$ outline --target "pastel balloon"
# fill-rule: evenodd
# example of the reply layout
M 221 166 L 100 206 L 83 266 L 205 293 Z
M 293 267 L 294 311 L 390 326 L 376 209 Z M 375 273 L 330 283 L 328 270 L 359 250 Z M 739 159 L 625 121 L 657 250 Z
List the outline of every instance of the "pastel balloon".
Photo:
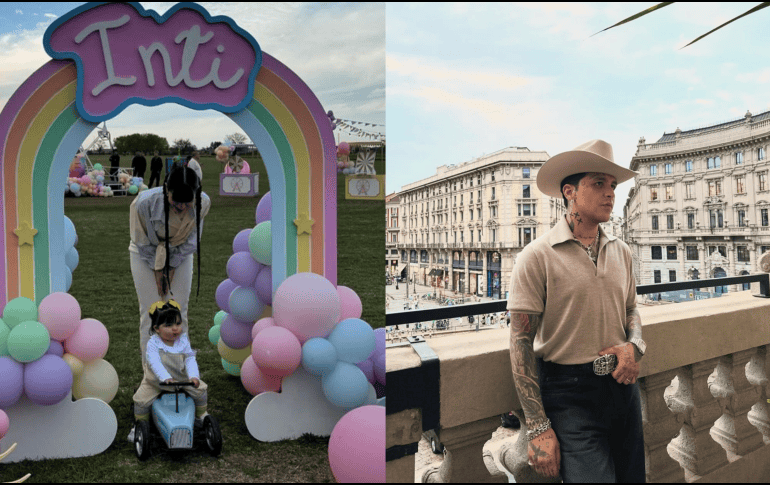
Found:
M 105 326 L 97 320 L 90 318 L 82 319 L 80 324 L 75 331 L 64 343 L 66 352 L 74 355 L 86 363 L 103 358 L 106 354 L 109 346 L 109 335 Z
M 20 323 L 12 328 L 8 336 L 7 344 L 9 353 L 12 358 L 19 362 L 25 363 L 35 361 L 44 355 L 50 346 L 50 336 L 48 331 L 44 325 L 36 321 L 26 321 Z
M 334 370 L 322 378 L 322 387 L 324 394 L 329 402 L 338 407 L 351 409 L 362 405 L 365 401 L 368 394 L 368 388 L 369 384 L 363 372 L 355 365 L 344 362 L 339 362 Z
M 20 323 L 26 321 L 37 321 L 38 315 L 37 305 L 31 299 L 24 297 L 17 297 L 7 303 L 3 311 L 2 318 L 6 325 L 11 329 Z
M 257 295 L 261 302 L 267 305 L 272 305 L 272 268 L 269 266 L 262 266 L 262 268 L 257 275 L 253 285 L 257 292 Z
M 329 335 L 328 340 L 334 345 L 337 350 L 339 359 L 344 362 L 354 364 L 366 360 L 375 348 L 375 341 L 374 332 L 370 326 L 362 320 L 355 318 L 349 318 L 338 323 Z
M 130 185 L 128 189 L 128 193 L 131 195 L 136 195 L 138 192 L 138 187 L 135 185 Z
M 215 315 L 214 320 L 214 324 L 217 325 L 221 325 L 224 320 L 224 318 L 228 315 L 226 311 L 221 310 Z
M 270 266 L 272 263 L 272 248 L 271 225 L 271 221 L 266 221 L 259 224 L 252 229 L 249 238 L 249 246 L 252 257 L 257 261 L 265 265 Z
M 231 292 L 228 301 L 230 310 L 230 314 L 239 320 L 252 322 L 256 321 L 264 310 L 264 304 L 260 301 L 254 288 L 250 287 L 238 287 Z
M 337 422 L 330 436 L 328 450 L 330 467 L 338 483 L 360 483 L 385 482 L 386 478 L 385 466 L 386 428 L 386 410 L 383 406 L 375 405 L 366 405 L 348 412 Z
M 386 363 L 385 352 L 376 356 L 373 361 L 374 366 L 375 378 L 378 383 L 385 385 L 386 371 Z
M 251 329 L 254 323 L 241 321 L 229 314 L 224 320 L 219 331 L 220 337 L 227 346 L 231 348 L 238 349 L 248 346 L 252 342 Z
M 257 225 L 263 222 L 271 220 L 272 206 L 272 199 L 271 192 L 267 192 L 260 200 L 257 206 L 255 218 Z
M 216 345 L 219 340 L 221 337 L 220 333 L 221 331 L 221 325 L 213 325 L 215 326 L 211 327 L 208 334 L 209 340 L 212 344 Z
M 75 356 L 66 352 L 62 357 L 62 358 L 69 366 L 74 376 L 80 375 L 83 371 L 85 366 L 84 362 Z
M 53 339 L 63 341 L 70 337 L 75 331 L 80 323 L 81 317 L 81 309 L 76 299 L 70 294 L 63 292 L 55 292 L 45 297 L 40 303 L 38 321 L 45 325 Z
M 229 302 L 229 297 L 231 293 L 238 285 L 232 281 L 227 279 L 218 285 L 216 292 L 216 301 L 219 308 L 225 312 L 230 313 Z
M 8 417 L 6 413 L 1 409 L 0 410 L 0 440 L 4 437 L 7 432 L 9 428 L 10 422 Z
M 369 359 L 367 359 L 355 364 L 364 374 L 366 376 L 367 380 L 371 385 L 375 382 L 374 369 L 373 362 Z
M 69 291 L 71 287 L 72 283 L 72 272 L 67 268 L 66 267 L 64 271 L 65 281 L 65 291 Z
M 73 247 L 66 252 L 65 257 L 65 263 L 70 270 L 74 272 L 79 262 L 79 256 L 77 250 Z
M 266 305 L 261 315 L 260 314 L 260 319 L 263 318 L 272 318 L 273 314 L 273 307 L 269 305 Z
M 0 385 L 0 408 L 7 408 L 14 405 L 21 397 L 23 393 L 23 377 L 24 365 L 5 355 L 0 358 L 0 376 L 2 376 L 2 385 Z
M 385 352 L 386 340 L 386 333 L 385 328 L 378 328 L 374 330 L 375 338 L 375 353 L 381 353 Z
M 350 152 L 350 147 L 348 143 L 346 142 L 342 142 L 337 146 L 337 151 L 338 155 L 348 155 Z
M 220 356 L 222 358 L 233 364 L 240 365 L 251 355 L 251 347 L 250 345 L 240 349 L 233 349 L 225 345 L 221 337 L 217 344 L 217 349 Z
M 249 286 L 253 285 L 258 273 L 260 272 L 261 266 L 251 255 L 248 251 L 244 251 L 233 254 L 227 262 L 226 269 L 229 279 L 239 286 Z
M 236 253 L 244 251 L 249 251 L 249 246 L 248 244 L 249 236 L 252 230 L 253 229 L 249 228 L 240 231 L 235 237 L 233 241 L 233 252 Z
M 25 365 L 24 374 L 24 391 L 26 395 L 33 403 L 43 406 L 56 404 L 66 397 L 72 388 L 73 374 L 67 363 L 60 357 L 53 355 L 45 355 L 39 359 Z
M 338 361 L 337 352 L 333 345 L 327 340 L 323 338 L 312 338 L 304 343 L 302 347 L 302 364 L 303 368 L 313 375 L 322 376 L 331 373 L 335 368 Z
M 273 309 L 275 321 L 277 325 L 288 329 L 294 333 L 302 343 L 313 337 L 324 337 L 329 334 L 339 320 L 340 308 L 339 296 L 334 285 L 322 276 L 314 273 L 298 273 L 289 277 L 280 286 L 273 297 Z
M 292 374 L 301 363 L 302 355 L 301 345 L 296 336 L 285 328 L 274 326 L 265 329 L 258 333 L 252 344 L 252 356 L 254 361 L 263 373 L 284 377 Z
M 261 318 L 252 326 L 251 333 L 252 341 L 257 335 L 260 331 L 266 328 L 275 326 L 275 320 L 271 317 L 264 317 L 266 318 Z
M 223 368 L 229 375 L 236 376 L 236 377 L 240 376 L 241 371 L 241 367 L 237 365 L 231 363 L 223 359 L 221 359 L 221 361 Z
M 340 320 L 344 320 L 348 318 L 360 318 L 362 313 L 362 302 L 354 290 L 344 286 L 338 286 L 337 291 L 339 295 L 341 308 L 340 315 Z
M 100 171 L 103 170 L 103 166 L 99 163 L 95 163 L 97 164 L 94 164 L 94 170 Z
M 256 395 L 266 391 L 276 392 L 280 391 L 281 385 L 281 377 L 268 375 L 263 373 L 254 362 L 253 358 L 250 355 L 242 364 L 240 377 L 245 389 L 252 395 Z
M 51 339 L 48 350 L 47 350 L 45 355 L 53 355 L 57 356 L 61 358 L 64 353 L 64 349 L 62 344 L 57 340 Z
M 98 359 L 86 364 L 81 374 L 76 377 L 73 382 L 72 392 L 74 399 L 79 399 L 88 397 L 100 399 L 106 403 L 110 403 L 117 393 L 119 384 L 118 376 L 113 366 L 108 362 L 102 359 Z
M 8 350 L 7 341 L 8 336 L 10 333 L 10 328 L 0 319 L 0 356 L 9 356 Z

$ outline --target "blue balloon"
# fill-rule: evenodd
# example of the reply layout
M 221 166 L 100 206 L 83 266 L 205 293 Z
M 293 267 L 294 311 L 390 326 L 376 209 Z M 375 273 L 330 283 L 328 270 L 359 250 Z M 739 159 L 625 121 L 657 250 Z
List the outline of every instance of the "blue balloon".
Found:
M 254 288 L 250 287 L 238 287 L 231 291 L 228 302 L 230 309 L 230 314 L 236 319 L 247 322 L 255 322 L 264 311 L 264 304 L 260 301 Z
M 78 238 L 76 232 L 75 227 L 71 220 L 65 215 L 64 217 L 64 221 L 65 247 L 69 248 L 77 245 Z M 71 189 L 73 193 L 80 191 L 79 185 L 74 183 L 73 183 Z M 78 188 L 72 188 L 74 186 Z
M 68 269 L 70 268 L 66 268 L 64 272 L 65 274 L 65 290 L 63 291 L 67 292 L 70 290 L 72 283 L 72 272 Z
M 79 262 L 79 256 L 78 252 L 75 247 L 71 247 L 65 255 L 65 263 L 71 272 L 74 272 Z
M 360 406 L 365 403 L 369 394 L 369 384 L 364 374 L 359 368 L 354 365 L 343 362 L 338 362 L 335 370 L 322 378 L 322 385 L 323 391 L 328 401 L 336 406 L 347 409 L 352 409 Z
M 338 323 L 327 338 L 334 346 L 337 351 L 338 357 L 340 361 L 353 364 L 366 360 L 375 348 L 375 334 L 369 324 L 357 318 L 349 318 Z
M 104 176 L 100 175 L 97 175 L 96 178 L 97 182 L 102 183 L 104 182 Z
M 337 352 L 333 345 L 327 340 L 323 338 L 311 338 L 302 347 L 302 364 L 303 368 L 313 375 L 322 376 L 329 374 L 334 370 L 338 361 Z

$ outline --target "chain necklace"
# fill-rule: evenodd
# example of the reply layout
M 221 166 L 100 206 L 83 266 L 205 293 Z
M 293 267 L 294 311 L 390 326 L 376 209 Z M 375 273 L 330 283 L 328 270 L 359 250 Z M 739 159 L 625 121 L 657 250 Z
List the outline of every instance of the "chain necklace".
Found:
M 597 247 L 597 253 L 598 251 L 599 232 L 597 228 L 597 233 L 595 238 L 593 242 L 587 247 L 575 236 L 573 235 L 574 238 L 586 252 L 590 259 L 596 264 L 597 260 L 598 254 L 594 254 L 593 249 L 594 245 L 598 246 Z

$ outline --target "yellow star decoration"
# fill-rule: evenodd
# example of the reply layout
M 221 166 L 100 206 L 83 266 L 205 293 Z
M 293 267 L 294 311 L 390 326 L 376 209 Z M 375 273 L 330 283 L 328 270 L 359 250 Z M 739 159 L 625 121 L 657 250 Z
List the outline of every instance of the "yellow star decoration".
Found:
M 19 240 L 19 246 L 23 246 L 24 244 L 34 245 L 33 238 L 39 232 L 31 226 L 28 222 L 22 222 L 17 229 L 14 230 L 14 232 L 17 236 Z
M 307 213 L 300 213 L 299 218 L 294 220 L 294 222 L 297 227 L 297 235 L 308 234 L 309 236 L 312 232 L 312 225 L 314 224 L 314 220 L 310 219 Z

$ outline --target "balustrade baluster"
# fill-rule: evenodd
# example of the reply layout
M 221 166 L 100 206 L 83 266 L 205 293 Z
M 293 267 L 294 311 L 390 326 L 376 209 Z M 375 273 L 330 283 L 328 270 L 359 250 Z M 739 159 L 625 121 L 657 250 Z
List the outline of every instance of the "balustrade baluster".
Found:
M 753 405 L 751 410 L 747 415 L 749 422 L 757 428 L 763 434 L 763 440 L 766 445 L 770 445 L 770 359 L 767 355 L 770 345 L 757 347 L 757 352 L 753 357 L 747 368 L 747 377 L 751 385 L 757 389 L 759 396 L 759 400 Z
M 682 421 L 669 410 L 664 396 L 666 388 L 671 384 L 672 380 L 677 374 L 678 370 L 674 369 L 639 379 L 645 448 L 646 476 L 646 482 L 684 482 L 684 473 L 681 466 L 668 453 L 667 446 L 680 430 Z

